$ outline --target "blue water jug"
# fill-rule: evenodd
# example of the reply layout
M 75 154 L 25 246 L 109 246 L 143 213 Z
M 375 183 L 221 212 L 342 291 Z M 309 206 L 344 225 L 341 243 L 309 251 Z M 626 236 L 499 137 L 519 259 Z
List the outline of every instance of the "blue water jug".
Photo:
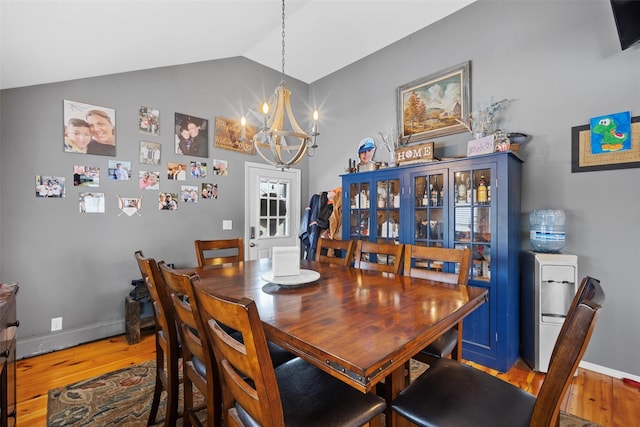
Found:
M 537 252 L 554 253 L 560 252 L 563 248 L 565 244 L 565 220 L 566 218 L 564 210 L 552 209 L 536 209 L 531 212 L 529 217 L 530 227 L 530 242 L 533 250 Z

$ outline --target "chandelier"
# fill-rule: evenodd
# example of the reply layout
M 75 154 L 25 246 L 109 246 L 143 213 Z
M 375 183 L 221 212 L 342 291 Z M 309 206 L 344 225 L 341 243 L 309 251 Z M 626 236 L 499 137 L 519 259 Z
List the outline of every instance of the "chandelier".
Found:
M 315 153 L 316 139 L 318 135 L 318 114 L 317 110 L 313 112 L 313 122 L 311 131 L 305 132 L 297 122 L 292 112 L 290 100 L 291 91 L 284 85 L 285 73 L 284 69 L 285 61 L 285 1 L 282 0 L 282 68 L 281 83 L 276 89 L 270 103 L 264 102 L 262 106 L 262 112 L 263 122 L 252 140 L 257 152 L 264 160 L 278 168 L 287 168 L 300 162 L 306 153 L 310 158 Z M 243 115 L 241 119 L 242 132 L 240 140 L 246 142 L 246 119 Z

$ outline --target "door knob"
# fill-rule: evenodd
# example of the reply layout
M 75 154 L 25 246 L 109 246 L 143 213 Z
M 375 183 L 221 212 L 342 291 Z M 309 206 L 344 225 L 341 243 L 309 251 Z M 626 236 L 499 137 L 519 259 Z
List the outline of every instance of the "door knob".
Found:
M 251 242 L 249 246 L 251 247 L 255 247 L 255 243 Z

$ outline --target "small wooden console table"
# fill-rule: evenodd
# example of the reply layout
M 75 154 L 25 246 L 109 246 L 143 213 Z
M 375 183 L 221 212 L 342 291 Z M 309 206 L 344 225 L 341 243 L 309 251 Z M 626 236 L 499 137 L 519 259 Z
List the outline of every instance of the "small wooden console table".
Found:
M 16 365 L 15 361 L 16 349 L 16 332 L 19 325 L 16 315 L 16 295 L 18 291 L 18 284 L 10 284 L 0 283 L 0 426 L 15 426 L 16 422 Z

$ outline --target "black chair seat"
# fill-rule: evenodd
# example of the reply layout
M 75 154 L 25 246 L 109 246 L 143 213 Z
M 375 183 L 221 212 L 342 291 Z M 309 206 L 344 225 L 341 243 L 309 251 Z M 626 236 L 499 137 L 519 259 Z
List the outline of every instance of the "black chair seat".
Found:
M 454 327 L 447 331 L 436 340 L 421 351 L 420 353 L 433 358 L 444 358 L 451 354 L 457 345 L 458 339 L 458 330 Z
M 399 394 L 392 405 L 393 410 L 419 426 L 430 427 L 438 426 L 511 427 L 527 427 L 536 401 L 534 396 L 506 382 L 466 365 L 451 359 L 438 359 L 426 371 Z
M 296 357 L 296 356 L 291 353 L 283 348 L 275 344 L 270 341 L 267 341 L 272 362 L 273 367 L 277 367 Z M 225 330 L 235 339 L 241 343 L 244 343 L 242 335 L 239 331 L 236 331 L 226 326 Z
M 386 408 L 384 400 L 372 394 L 365 395 L 337 379 L 299 358 L 295 358 L 275 369 L 282 404 L 285 423 L 286 427 L 293 427 L 362 426 Z M 240 418 L 247 427 L 259 427 L 258 423 L 236 403 L 236 409 Z
M 270 355 L 272 360 L 272 364 L 275 368 L 295 358 L 293 354 L 281 347 L 275 344 L 270 341 L 267 342 L 269 349 Z
M 559 334 L 550 359 L 549 369 L 537 397 L 491 375 L 454 360 L 438 359 L 419 377 L 398 395 L 392 404 L 392 410 L 413 423 L 425 427 L 483 426 L 490 427 L 542 427 L 557 426 L 562 402 L 589 342 L 605 296 L 598 280 L 587 276 L 583 280 L 572 302 Z

